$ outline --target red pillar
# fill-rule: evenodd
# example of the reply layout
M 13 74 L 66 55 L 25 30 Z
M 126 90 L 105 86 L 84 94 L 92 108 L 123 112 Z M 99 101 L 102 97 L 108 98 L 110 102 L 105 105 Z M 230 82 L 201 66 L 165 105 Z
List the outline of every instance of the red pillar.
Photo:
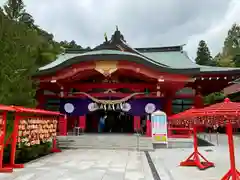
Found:
M 151 132 L 152 129 L 151 124 L 151 120 L 150 122 L 149 115 L 146 121 L 146 136 L 148 137 L 152 137 L 152 130 Z
M 140 128 L 140 116 L 134 116 L 134 131 L 137 132 Z
M 202 96 L 199 92 L 197 93 L 196 94 L 194 98 L 194 107 L 197 108 L 203 108 L 204 106 L 204 101 Z M 197 128 L 199 132 L 204 132 L 205 128 L 205 127 L 203 124 L 202 126 L 198 126 Z
M 18 127 L 21 116 L 17 113 L 15 115 L 14 125 L 12 135 L 11 149 L 10 158 L 10 162 L 8 166 L 8 167 L 15 168 L 24 168 L 24 164 L 17 164 L 15 163 L 16 153 L 17 142 L 18 132 Z
M 84 133 L 86 126 L 86 115 L 82 115 L 84 116 L 79 116 L 79 124 L 78 122 L 79 127 L 83 130 Z
M 166 97 L 165 108 L 165 112 L 167 115 L 168 116 L 172 115 L 172 102 L 173 98 L 170 96 L 168 97 Z
M 67 134 L 67 116 L 63 116 L 59 117 L 59 123 L 58 121 L 59 131 L 59 135 L 62 136 L 66 136 Z
M 172 114 L 172 106 L 173 96 L 172 95 L 168 95 L 166 96 L 165 107 L 165 112 L 167 116 L 171 116 Z M 168 128 L 168 137 L 171 133 Z M 169 128 L 169 124 L 167 127 Z
M 204 106 L 204 102 L 203 98 L 201 94 L 196 94 L 194 98 L 194 107 L 197 108 L 203 108 Z
M 4 143 L 6 135 L 6 131 L 7 119 L 7 113 L 5 110 L 2 114 L 2 120 L 1 124 L 2 128 L 2 133 L 0 135 L 0 173 L 5 172 L 13 172 L 13 168 L 9 167 L 9 168 L 3 166 L 3 162 L 4 148 L 4 144 L 6 143 Z
M 36 98 L 38 103 L 37 106 L 38 109 L 44 109 L 45 108 L 45 104 L 46 102 L 45 101 L 44 90 L 38 90 L 36 93 Z

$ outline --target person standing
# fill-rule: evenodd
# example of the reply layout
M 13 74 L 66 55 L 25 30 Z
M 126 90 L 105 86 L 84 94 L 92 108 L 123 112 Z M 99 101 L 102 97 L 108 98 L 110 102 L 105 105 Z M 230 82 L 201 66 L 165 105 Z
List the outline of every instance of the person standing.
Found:
M 104 131 L 105 125 L 105 119 L 107 118 L 105 115 L 104 117 L 100 117 L 98 128 L 98 131 L 99 133 Z

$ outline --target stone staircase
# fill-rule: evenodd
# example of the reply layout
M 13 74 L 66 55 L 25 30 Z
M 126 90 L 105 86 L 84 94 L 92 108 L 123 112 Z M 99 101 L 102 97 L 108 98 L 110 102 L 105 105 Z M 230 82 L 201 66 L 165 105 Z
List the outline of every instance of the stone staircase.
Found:
M 168 138 L 168 145 L 163 144 L 159 143 L 158 142 L 153 140 L 153 145 L 154 149 L 170 148 L 192 148 L 193 146 L 193 139 L 191 138 Z
M 153 147 L 152 140 L 151 138 L 141 136 L 133 135 L 112 134 L 83 134 L 85 135 L 75 136 L 58 136 L 57 138 L 58 142 L 58 146 L 63 149 L 117 149 L 147 151 L 154 151 Z

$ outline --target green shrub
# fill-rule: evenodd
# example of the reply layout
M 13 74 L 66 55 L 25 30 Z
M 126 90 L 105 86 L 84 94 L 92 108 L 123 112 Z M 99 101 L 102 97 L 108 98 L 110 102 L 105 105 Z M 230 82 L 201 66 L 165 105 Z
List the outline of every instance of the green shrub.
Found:
M 29 147 L 17 148 L 16 152 L 15 161 L 17 163 L 25 163 L 38 158 L 40 157 L 51 153 L 52 143 L 48 142 L 47 143 L 43 143 L 38 145 L 31 146 Z M 5 148 L 4 155 L 4 163 L 9 163 L 10 157 L 10 145 L 9 145 Z

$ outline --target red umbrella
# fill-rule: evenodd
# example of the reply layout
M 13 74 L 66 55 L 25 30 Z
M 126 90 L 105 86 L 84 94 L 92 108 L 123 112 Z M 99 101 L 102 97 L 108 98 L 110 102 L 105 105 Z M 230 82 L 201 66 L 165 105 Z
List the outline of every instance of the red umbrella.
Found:
M 208 161 L 198 150 L 197 130 L 196 126 L 193 126 L 193 138 L 194 150 L 192 154 L 184 161 L 180 163 L 180 166 L 196 166 L 201 170 L 203 170 L 214 166 L 214 163 Z M 186 125 L 188 124 L 190 126 L 195 124 L 191 124 L 187 117 L 191 117 L 191 116 L 193 113 L 202 112 L 201 109 L 192 108 L 174 115 L 170 117 L 169 116 L 170 123 Z M 203 161 L 200 160 L 202 157 Z
M 191 125 L 191 123 L 189 123 L 189 121 L 188 117 L 191 116 L 192 113 L 196 113 L 199 112 L 199 109 L 197 109 L 193 107 L 189 109 L 184 111 L 177 114 L 175 114 L 167 118 L 171 121 L 169 121 L 170 124 L 181 125 Z M 188 118 L 185 118 L 186 117 Z
M 239 126 L 240 104 L 240 103 L 235 102 L 231 102 L 229 98 L 227 98 L 223 101 L 225 102 L 215 104 L 208 107 L 204 108 L 205 112 L 205 117 L 213 116 L 218 117 L 223 117 L 218 120 L 216 118 L 211 121 L 217 121 L 214 123 L 221 124 L 226 124 L 227 122 L 227 126 L 228 142 L 229 146 L 230 162 L 230 169 L 225 175 L 222 179 L 222 180 L 226 180 L 230 179 L 231 176 L 232 178 L 232 180 L 235 180 L 240 179 L 240 174 L 238 170 L 236 168 L 235 161 L 234 148 L 234 144 L 232 130 L 232 124 L 238 124 Z
M 187 125 L 188 124 L 192 125 L 193 124 L 210 126 L 219 125 L 225 125 L 226 123 L 226 117 L 230 123 L 239 127 L 240 125 L 238 114 L 240 114 L 240 103 L 232 102 L 227 97 L 223 102 L 214 104 L 210 106 L 200 109 L 195 109 L 193 108 L 178 114 L 181 115 L 181 119 L 170 122 L 170 123 L 175 124 L 183 124 Z M 176 118 L 175 116 L 174 119 Z
M 191 114 L 187 114 L 184 118 L 188 118 L 190 120 L 184 123 L 197 124 L 216 125 L 223 124 L 227 124 L 227 131 L 229 148 L 230 160 L 230 170 L 223 176 L 222 180 L 226 180 L 230 179 L 231 176 L 233 180 L 235 180 L 240 179 L 240 174 L 235 165 L 234 144 L 232 132 L 232 124 L 239 124 L 240 119 L 239 114 L 240 116 L 240 103 L 232 102 L 227 98 L 223 101 L 225 102 L 215 104 L 194 112 L 191 112 Z

